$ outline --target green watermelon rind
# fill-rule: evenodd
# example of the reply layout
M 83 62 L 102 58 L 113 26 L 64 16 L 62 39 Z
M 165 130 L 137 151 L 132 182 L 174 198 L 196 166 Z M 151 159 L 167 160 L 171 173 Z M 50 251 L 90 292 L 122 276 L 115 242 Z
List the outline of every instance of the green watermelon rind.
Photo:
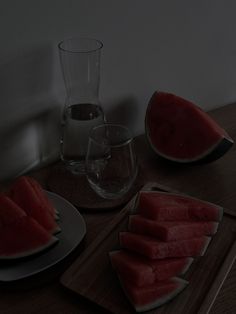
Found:
M 134 304 L 134 303 L 127 292 L 125 286 L 122 282 L 121 278 L 118 273 L 117 273 L 121 286 L 124 292 L 124 293 L 136 311 L 137 312 L 143 312 L 151 310 L 161 306 L 168 302 L 169 302 L 179 295 L 187 286 L 189 283 L 189 282 L 181 278 L 177 277 L 170 278 L 175 281 L 176 281 L 180 284 L 175 290 L 151 303 L 145 305 L 139 306 Z
M 55 211 L 55 216 L 54 217 L 55 221 L 59 221 L 60 219 L 60 217 L 58 213 L 56 212 Z
M 61 229 L 59 225 L 54 229 L 53 233 L 54 235 L 60 233 L 61 231 Z
M 32 249 L 21 252 L 14 254 L 3 255 L 2 253 L 0 256 L 0 260 L 14 260 L 24 258 L 41 253 L 56 244 L 59 240 L 57 237 L 53 236 L 52 236 L 50 240 L 46 244 L 38 246 L 37 248 Z
M 192 257 L 187 257 L 185 258 L 189 260 L 188 261 L 185 266 L 181 273 L 179 274 L 182 275 L 183 275 L 188 271 L 194 260 L 194 258 Z
M 200 256 L 204 256 L 210 243 L 212 238 L 210 237 L 205 237 L 205 241 L 206 240 L 203 248 L 202 249 L 202 250 L 199 255 Z
M 234 142 L 231 138 L 227 138 L 223 137 L 202 154 L 197 156 L 196 158 L 175 158 L 169 155 L 167 155 L 158 150 L 152 142 L 149 130 L 148 129 L 146 125 L 146 135 L 149 143 L 153 151 L 159 156 L 165 160 L 166 160 L 183 164 L 194 164 L 209 163 L 218 159 L 224 155 L 225 155 L 227 151 L 231 148 L 234 143 Z

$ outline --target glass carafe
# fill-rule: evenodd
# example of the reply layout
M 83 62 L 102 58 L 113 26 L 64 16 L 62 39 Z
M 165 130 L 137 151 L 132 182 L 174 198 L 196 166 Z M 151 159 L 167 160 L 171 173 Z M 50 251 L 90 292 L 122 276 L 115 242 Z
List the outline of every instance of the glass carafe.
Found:
M 70 38 L 62 41 L 59 45 L 59 51 L 61 66 L 67 94 L 62 125 L 61 146 L 61 159 L 72 173 L 77 174 L 81 174 L 85 173 L 85 159 L 87 148 L 90 129 L 95 126 L 105 121 L 104 113 L 99 100 L 100 66 L 100 58 L 103 45 L 99 40 L 87 38 Z

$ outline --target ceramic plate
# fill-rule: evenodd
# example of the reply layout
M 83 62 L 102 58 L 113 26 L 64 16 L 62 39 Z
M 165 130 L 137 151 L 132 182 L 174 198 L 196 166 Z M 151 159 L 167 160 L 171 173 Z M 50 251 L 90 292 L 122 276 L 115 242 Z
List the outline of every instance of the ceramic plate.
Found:
M 26 278 L 49 268 L 63 259 L 77 247 L 84 237 L 86 233 L 86 226 L 83 218 L 75 207 L 65 199 L 54 193 L 46 191 L 47 195 L 54 205 L 59 214 L 59 218 L 58 223 L 62 231 L 55 236 L 60 240 L 55 245 L 41 253 L 21 260 L 15 261 L 14 263 L 10 262 L 8 266 L 7 263 L 0 265 L 0 281 L 8 282 Z

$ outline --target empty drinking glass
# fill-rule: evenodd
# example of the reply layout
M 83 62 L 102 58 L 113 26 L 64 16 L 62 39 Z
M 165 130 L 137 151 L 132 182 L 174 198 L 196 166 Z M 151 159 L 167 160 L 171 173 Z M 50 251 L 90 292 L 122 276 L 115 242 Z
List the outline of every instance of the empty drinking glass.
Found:
M 137 175 L 137 162 L 135 153 L 133 147 L 133 139 L 128 128 L 118 124 L 111 124 L 107 123 L 92 128 L 90 132 L 88 148 L 86 160 L 87 179 L 91 186 L 97 193 L 104 198 L 111 199 L 122 197 L 131 187 Z
M 81 174 L 85 173 L 85 158 L 87 150 L 89 132 L 92 127 L 99 124 L 104 123 L 105 120 L 103 111 L 99 101 L 100 58 L 101 51 L 103 44 L 99 41 L 95 39 L 85 38 L 72 38 L 62 41 L 59 45 L 59 52 L 62 69 L 67 95 L 65 107 L 61 140 L 61 159 L 72 173 L 77 174 Z

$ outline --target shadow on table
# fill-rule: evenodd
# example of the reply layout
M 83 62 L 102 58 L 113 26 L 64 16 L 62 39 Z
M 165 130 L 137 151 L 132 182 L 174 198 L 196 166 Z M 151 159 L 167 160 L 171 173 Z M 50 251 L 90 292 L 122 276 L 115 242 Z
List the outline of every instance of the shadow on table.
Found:
M 64 85 L 60 71 L 57 52 L 57 48 L 52 42 L 46 42 L 34 48 L 25 48 L 22 52 L 17 51 L 5 57 L 1 57 L 0 70 L 0 84 L 1 88 L 0 99 L 0 140 L 2 149 L 0 159 L 0 180 L 5 180 L 33 168 L 43 160 L 49 159 L 53 160 L 59 151 L 59 142 L 61 110 L 65 97 Z
M 54 265 L 43 271 L 31 276 L 30 277 L 14 281 L 6 282 L 0 282 L 0 290 L 2 294 L 5 291 L 21 291 L 26 290 L 24 291 L 30 290 L 37 287 L 44 286 L 51 283 L 56 279 L 58 279 L 62 274 L 71 264 L 83 251 L 85 247 L 85 237 L 80 244 L 65 258 Z M 19 262 L 18 260 L 7 261 L 0 261 L 0 267 L 4 267 L 5 264 L 8 267 L 15 264 Z M 33 256 L 26 258 L 27 260 L 37 258 L 40 254 L 40 252 L 37 256 Z M 24 261 L 24 258 L 20 260 L 20 262 Z

